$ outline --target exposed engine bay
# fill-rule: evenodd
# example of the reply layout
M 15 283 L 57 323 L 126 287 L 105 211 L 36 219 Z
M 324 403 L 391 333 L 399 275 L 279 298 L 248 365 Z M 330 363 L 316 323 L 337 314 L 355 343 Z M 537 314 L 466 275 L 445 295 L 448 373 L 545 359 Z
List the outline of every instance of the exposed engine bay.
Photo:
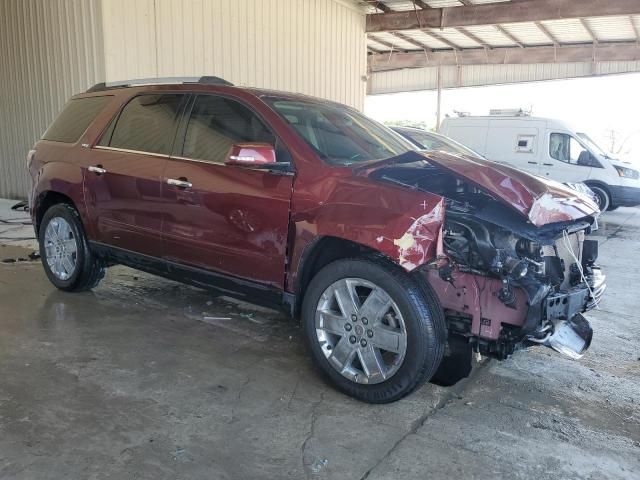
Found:
M 536 227 L 520 214 L 482 189 L 437 166 L 424 162 L 386 167 L 374 173 L 382 180 L 442 196 L 445 203 L 445 221 L 441 233 L 444 258 L 430 264 L 427 274 L 429 283 L 436 289 L 444 307 L 450 334 L 471 338 L 479 351 L 502 359 L 513 352 L 517 345 L 526 342 L 543 344 L 574 358 L 581 358 L 591 342 L 592 330 L 582 313 L 595 307 L 606 289 L 605 278 L 596 264 L 598 242 L 585 238 L 594 226 L 594 218 L 589 216 L 577 221 L 552 223 Z

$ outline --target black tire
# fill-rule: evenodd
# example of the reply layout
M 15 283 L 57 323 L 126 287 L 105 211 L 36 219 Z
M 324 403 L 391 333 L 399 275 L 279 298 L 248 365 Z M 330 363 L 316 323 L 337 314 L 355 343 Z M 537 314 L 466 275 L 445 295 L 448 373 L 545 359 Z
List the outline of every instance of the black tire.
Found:
M 436 372 L 442 359 L 446 342 L 446 333 L 442 309 L 437 298 L 429 285 L 424 282 L 420 282 L 396 265 L 382 258 L 371 257 L 340 260 L 331 263 L 319 271 L 312 279 L 305 293 L 301 313 L 303 325 L 314 361 L 329 380 L 341 391 L 350 396 L 369 403 L 386 403 L 395 401 L 405 396 L 430 379 Z M 357 383 L 345 377 L 332 366 L 323 352 L 317 336 L 315 324 L 316 310 L 322 294 L 331 284 L 345 278 L 361 278 L 383 288 L 395 303 L 401 312 L 406 330 L 406 352 L 402 362 L 395 374 L 380 383 L 368 384 Z
M 607 211 L 613 211 L 619 208 L 619 205 L 612 205 L 610 204 L 607 209 Z
M 591 190 L 593 191 L 597 198 L 596 202 L 601 212 L 608 210 L 611 204 L 610 195 L 606 189 L 598 185 L 588 185 Z
M 46 275 L 53 285 L 62 290 L 72 292 L 86 291 L 96 287 L 105 275 L 104 263 L 91 252 L 81 220 L 76 208 L 66 203 L 52 205 L 45 213 L 39 227 L 39 244 L 42 262 Z M 45 246 L 45 233 L 50 221 L 57 217 L 61 217 L 68 222 L 77 244 L 75 271 L 68 278 L 63 280 L 54 274 L 47 261 L 47 252 Z

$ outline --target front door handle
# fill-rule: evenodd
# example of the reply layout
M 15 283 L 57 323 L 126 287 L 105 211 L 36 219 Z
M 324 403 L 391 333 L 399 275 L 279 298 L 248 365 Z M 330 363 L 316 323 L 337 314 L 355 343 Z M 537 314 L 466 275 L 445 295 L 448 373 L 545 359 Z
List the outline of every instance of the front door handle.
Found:
M 555 164 L 549 163 L 543 163 L 544 166 L 552 166 Z
M 192 183 L 187 180 L 186 178 L 182 177 L 179 179 L 172 179 L 170 178 L 165 181 L 169 185 L 175 186 L 179 188 L 190 188 L 192 187 Z
M 101 175 L 107 172 L 108 171 L 101 166 L 103 165 L 99 165 L 95 166 L 90 166 L 89 165 L 88 170 L 98 175 Z
M 538 162 L 532 161 L 528 161 L 529 164 L 538 164 Z

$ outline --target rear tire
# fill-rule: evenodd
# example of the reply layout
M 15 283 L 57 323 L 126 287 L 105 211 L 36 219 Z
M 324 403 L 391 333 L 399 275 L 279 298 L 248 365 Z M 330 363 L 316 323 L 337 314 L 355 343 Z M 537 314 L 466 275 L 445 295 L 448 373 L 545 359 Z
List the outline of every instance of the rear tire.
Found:
M 39 227 L 39 244 L 42 263 L 46 274 L 53 285 L 62 290 L 75 292 L 89 290 L 97 286 L 105 274 L 105 268 L 103 262 L 92 253 L 78 213 L 74 207 L 65 203 L 61 203 L 52 206 L 46 211 Z
M 446 335 L 441 306 L 428 284 L 421 284 L 396 265 L 378 257 L 338 260 L 324 267 L 311 281 L 305 294 L 301 313 L 304 330 L 315 362 L 335 387 L 348 395 L 369 403 L 388 403 L 402 398 L 427 381 L 434 375 L 442 359 L 446 341 Z

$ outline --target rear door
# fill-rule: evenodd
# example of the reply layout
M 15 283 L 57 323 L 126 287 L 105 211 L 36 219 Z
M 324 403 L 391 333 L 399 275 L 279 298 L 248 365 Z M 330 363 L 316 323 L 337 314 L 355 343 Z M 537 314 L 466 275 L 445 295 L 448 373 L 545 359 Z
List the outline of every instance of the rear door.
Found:
M 211 94 L 195 95 L 180 132 L 175 154 L 167 163 L 163 198 L 166 217 L 162 227 L 165 244 L 164 256 L 169 261 L 283 288 L 285 269 L 285 259 L 293 178 L 293 167 L 287 150 L 261 118 L 245 104 L 233 98 Z M 277 162 L 289 162 L 290 170 L 286 166 L 284 171 L 272 171 L 225 165 L 225 156 L 234 143 L 267 143 L 276 146 Z
M 540 147 L 540 131 L 544 132 L 544 123 L 526 120 L 502 119 L 490 119 L 489 130 L 487 137 L 487 158 L 502 163 L 506 164 L 533 174 L 539 174 L 540 163 L 538 158 Z
M 155 257 L 162 257 L 161 232 L 166 200 L 162 196 L 163 175 L 173 144 L 179 116 L 187 98 L 186 94 L 142 94 L 132 98 L 111 123 L 96 146 L 92 149 L 85 176 L 85 196 L 89 213 L 96 230 L 95 234 L 96 240 L 108 245 Z

